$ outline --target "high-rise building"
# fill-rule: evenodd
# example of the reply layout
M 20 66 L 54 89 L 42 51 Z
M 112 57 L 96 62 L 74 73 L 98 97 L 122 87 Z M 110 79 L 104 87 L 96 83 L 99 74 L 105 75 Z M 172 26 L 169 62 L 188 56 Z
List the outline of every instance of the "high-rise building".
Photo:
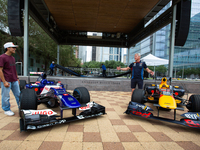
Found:
M 200 15 L 200 1 L 198 0 L 192 0 L 191 11 L 191 17 L 189 33 L 187 39 L 187 40 L 184 46 L 175 46 L 174 51 L 174 67 L 200 67 Z M 149 54 L 150 53 L 158 57 L 162 58 L 169 59 L 170 38 L 170 33 L 171 25 L 169 24 L 140 42 L 138 43 L 133 47 L 128 50 L 130 50 L 129 55 L 129 63 L 133 62 L 134 60 L 134 54 L 137 53 L 141 53 L 141 57 L 143 57 Z M 154 19 L 171 6 L 171 3 L 170 3 L 160 11 L 153 19 Z M 126 61 L 128 64 L 128 57 L 126 57 Z
M 126 49 L 124 48 L 107 47 L 99 47 L 93 46 L 91 47 L 91 51 L 86 47 L 88 46 L 79 46 L 79 58 L 81 59 L 81 63 L 83 63 L 89 61 L 105 62 L 106 60 L 110 61 L 111 60 L 119 61 L 123 62 L 124 60 L 123 61 L 124 57 L 124 54 L 126 54 Z M 91 54 L 91 55 L 89 54 L 90 52 Z M 87 58 L 90 57 L 92 58 Z M 88 56 L 87 54 L 88 52 Z
M 79 46 L 78 49 L 79 53 L 78 51 L 78 58 L 82 59 L 81 60 L 81 64 L 82 63 L 86 62 L 87 58 L 87 47 L 85 46 Z

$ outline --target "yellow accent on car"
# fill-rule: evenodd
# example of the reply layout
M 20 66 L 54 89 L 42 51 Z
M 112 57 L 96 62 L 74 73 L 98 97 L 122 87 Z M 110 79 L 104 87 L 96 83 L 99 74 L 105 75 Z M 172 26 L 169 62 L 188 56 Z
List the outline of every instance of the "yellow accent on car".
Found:
M 175 88 L 179 88 L 179 86 L 174 86 Z
M 148 97 L 149 100 L 154 100 L 154 97 Z
M 165 76 L 163 79 L 162 77 L 161 84 L 159 86 L 160 90 L 161 88 L 164 89 L 169 88 L 169 85 L 167 83 L 167 78 Z
M 152 86 L 155 86 L 155 84 L 152 84 Z
M 164 108 L 172 109 L 176 109 L 177 107 L 177 105 L 175 100 L 172 96 L 168 96 L 164 95 L 160 97 L 159 100 L 159 105 Z
M 177 102 L 175 103 L 179 103 L 177 104 L 181 103 L 181 100 L 176 100 L 178 99 L 174 100 Z

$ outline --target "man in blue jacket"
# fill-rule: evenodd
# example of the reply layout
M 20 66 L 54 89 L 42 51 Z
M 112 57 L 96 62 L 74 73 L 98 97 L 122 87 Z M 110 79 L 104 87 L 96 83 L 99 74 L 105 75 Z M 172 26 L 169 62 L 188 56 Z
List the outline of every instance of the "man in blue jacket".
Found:
M 145 62 L 140 60 L 141 55 L 139 54 L 141 53 L 136 53 L 134 57 L 135 58 L 135 62 L 132 63 L 128 66 L 130 67 L 125 68 L 117 67 L 117 70 L 121 70 L 126 71 L 130 69 L 132 70 L 132 75 L 131 82 L 132 94 L 135 89 L 137 84 L 139 89 L 143 89 L 143 72 L 145 68 L 146 70 L 146 71 L 152 75 L 154 75 L 154 72 L 148 68 Z
M 50 74 L 48 74 L 52 76 L 53 75 L 55 64 L 54 66 L 54 62 L 53 60 L 50 66 Z
M 102 68 L 103 72 L 102 75 L 103 73 L 103 77 L 106 77 L 106 68 L 104 64 L 102 64 Z

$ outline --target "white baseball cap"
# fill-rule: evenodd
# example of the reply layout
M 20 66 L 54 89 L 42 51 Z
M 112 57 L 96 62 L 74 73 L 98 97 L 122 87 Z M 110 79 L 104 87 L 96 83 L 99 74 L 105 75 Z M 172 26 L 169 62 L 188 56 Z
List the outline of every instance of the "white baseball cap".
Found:
M 4 49 L 11 47 L 18 47 L 18 45 L 14 45 L 13 42 L 8 42 L 4 44 Z
M 52 63 L 55 63 L 53 60 Z

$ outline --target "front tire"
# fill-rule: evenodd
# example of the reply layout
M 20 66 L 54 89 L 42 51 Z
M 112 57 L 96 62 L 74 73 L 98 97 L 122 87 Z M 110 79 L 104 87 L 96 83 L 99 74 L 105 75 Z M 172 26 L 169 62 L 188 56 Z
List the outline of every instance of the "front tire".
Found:
M 200 112 L 200 95 L 191 95 L 189 99 L 189 101 L 187 105 L 186 104 L 187 109 L 191 112 Z
M 85 87 L 78 87 L 74 89 L 73 96 L 78 100 L 80 104 L 85 104 L 89 102 L 90 102 L 90 95 L 88 91 Z
M 145 91 L 141 89 L 135 89 L 132 94 L 131 100 L 132 102 L 136 102 L 139 103 L 144 104 L 145 100 L 144 101 L 145 97 L 144 99 Z
M 37 110 L 37 101 L 38 101 L 35 91 L 32 89 L 23 89 L 20 94 L 20 96 L 19 101 L 20 99 L 19 106 L 19 114 L 21 117 L 21 110 L 28 110 L 32 109 L 33 110 Z

